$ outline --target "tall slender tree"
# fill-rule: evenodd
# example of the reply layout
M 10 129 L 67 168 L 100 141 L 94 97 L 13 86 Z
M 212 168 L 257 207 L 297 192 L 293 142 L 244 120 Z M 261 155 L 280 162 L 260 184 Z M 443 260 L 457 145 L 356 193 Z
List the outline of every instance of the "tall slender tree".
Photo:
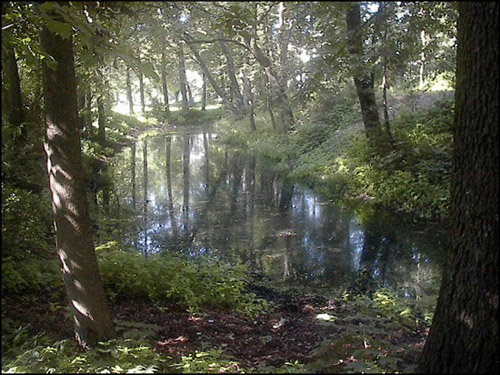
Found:
M 116 337 L 100 276 L 92 238 L 92 232 L 83 177 L 78 121 L 77 99 L 73 47 L 71 35 L 62 36 L 54 34 L 44 24 L 40 36 L 41 48 L 55 61 L 55 66 L 49 67 L 45 59 L 42 67 L 46 118 L 46 130 L 44 146 L 47 159 L 47 166 L 56 234 L 56 246 L 61 265 L 67 296 L 73 313 L 75 334 L 78 343 L 84 348 L 94 345 L 99 341 Z M 52 18 L 63 24 L 62 19 L 54 15 Z
M 360 6 L 359 2 L 354 2 L 348 9 L 346 15 L 348 42 L 348 48 L 352 57 L 353 73 L 353 77 L 357 92 L 361 108 L 363 120 L 365 128 L 366 136 L 372 147 L 376 151 L 382 151 L 387 148 L 387 144 L 388 139 L 382 131 L 374 90 L 374 75 L 367 65 L 364 61 L 365 58 L 363 48 L 363 43 L 361 31 L 361 25 Z
M 455 106 L 454 147 L 451 194 L 451 210 L 450 247 L 432 327 L 420 360 L 419 371 L 435 373 L 499 373 L 499 345 L 498 315 L 499 293 L 498 233 L 499 153 L 499 71 L 498 67 L 499 49 L 499 6 L 497 2 L 460 2 L 459 7 Z

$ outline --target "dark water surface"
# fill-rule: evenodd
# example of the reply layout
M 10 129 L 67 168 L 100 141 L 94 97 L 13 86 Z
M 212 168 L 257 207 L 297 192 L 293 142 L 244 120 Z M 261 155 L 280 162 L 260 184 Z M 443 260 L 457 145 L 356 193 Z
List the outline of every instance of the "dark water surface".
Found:
M 425 226 L 408 223 L 394 215 L 362 209 L 353 210 L 322 198 L 314 191 L 285 180 L 272 170 L 265 162 L 224 145 L 210 129 L 186 128 L 172 133 L 137 141 L 133 147 L 124 150 L 117 160 L 114 172 L 119 200 L 135 210 L 139 225 L 138 231 L 130 237 L 130 243 L 146 255 L 164 251 L 184 252 L 194 256 L 204 254 L 246 264 L 250 270 L 270 277 L 277 282 L 339 290 L 354 288 L 366 290 L 382 286 L 390 288 L 415 298 L 437 292 L 445 250 L 445 232 L 434 226 Z

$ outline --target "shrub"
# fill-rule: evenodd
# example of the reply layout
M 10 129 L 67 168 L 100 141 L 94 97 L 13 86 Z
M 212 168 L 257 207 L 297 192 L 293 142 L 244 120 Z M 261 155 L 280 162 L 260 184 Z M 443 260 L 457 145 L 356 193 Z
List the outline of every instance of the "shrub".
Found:
M 130 298 L 135 298 L 153 301 L 165 301 L 196 310 L 203 306 L 233 308 L 243 313 L 251 315 L 262 312 L 270 308 L 270 304 L 265 301 L 257 299 L 255 294 L 244 292 L 248 281 L 244 273 L 244 269 L 242 265 L 232 266 L 203 258 L 192 260 L 178 254 L 159 255 L 155 254 L 146 258 L 141 253 L 114 249 L 103 250 L 100 246 L 97 250 L 100 268 L 105 288 L 111 299 Z

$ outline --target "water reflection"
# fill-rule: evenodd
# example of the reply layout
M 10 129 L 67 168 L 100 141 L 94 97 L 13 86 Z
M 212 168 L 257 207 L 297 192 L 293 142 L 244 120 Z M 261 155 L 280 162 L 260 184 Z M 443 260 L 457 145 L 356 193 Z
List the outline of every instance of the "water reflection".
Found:
M 137 216 L 141 220 L 140 233 L 129 242 L 145 255 L 165 251 L 178 251 L 192 255 L 205 254 L 224 258 L 232 262 L 245 262 L 251 271 L 265 274 L 274 279 L 314 286 L 327 286 L 331 288 L 349 288 L 367 292 L 380 285 L 402 289 L 415 298 L 437 287 L 444 251 L 443 233 L 429 228 L 418 228 L 379 212 L 353 212 L 346 208 L 324 201 L 313 192 L 282 178 L 253 156 L 248 156 L 217 141 L 215 134 L 206 131 L 192 130 L 139 141 L 126 151 L 116 167 L 120 172 L 115 174 L 124 180 L 117 183 L 117 192 L 121 200 L 136 210 Z M 142 187 L 142 197 L 135 192 Z

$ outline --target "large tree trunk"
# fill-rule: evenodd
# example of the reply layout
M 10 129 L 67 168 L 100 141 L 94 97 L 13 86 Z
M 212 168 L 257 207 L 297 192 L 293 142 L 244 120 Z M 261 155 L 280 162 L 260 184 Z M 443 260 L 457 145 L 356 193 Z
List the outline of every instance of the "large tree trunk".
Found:
M 419 371 L 435 373 L 499 373 L 499 345 L 498 314 L 499 292 L 498 234 L 499 152 L 499 86 L 498 63 L 499 24 L 498 20 L 499 6 L 497 2 L 459 2 L 459 6 L 456 84 L 453 169 L 452 173 L 450 247 L 433 322 L 420 362 Z
M 78 121 L 76 85 L 73 55 L 72 38 L 64 39 L 51 33 L 47 28 L 43 27 L 40 38 L 42 48 L 58 63 L 54 71 L 44 63 L 43 68 L 46 121 L 46 137 L 44 145 L 47 158 L 47 168 L 52 199 L 52 207 L 55 219 L 56 245 L 67 294 L 73 314 L 76 339 L 82 347 L 92 346 L 102 341 L 116 337 L 101 280 L 93 243 L 91 226 L 83 177 Z
M 353 60 L 353 77 L 361 107 L 366 136 L 371 146 L 375 151 L 380 152 L 388 149 L 388 141 L 382 131 L 375 97 L 374 84 L 374 76 L 365 65 L 363 61 L 364 58 L 361 32 L 360 4 L 357 2 L 352 4 L 346 15 L 348 39 L 348 48 Z

